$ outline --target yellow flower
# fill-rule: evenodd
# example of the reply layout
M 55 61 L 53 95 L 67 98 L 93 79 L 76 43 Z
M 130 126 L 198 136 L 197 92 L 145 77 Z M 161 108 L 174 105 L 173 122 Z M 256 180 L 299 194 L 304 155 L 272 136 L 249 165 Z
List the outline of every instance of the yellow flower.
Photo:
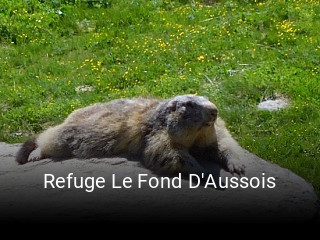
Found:
M 202 55 L 197 57 L 198 61 L 204 61 L 205 57 Z
M 158 45 L 160 45 L 160 47 L 166 47 L 168 45 L 164 42 L 162 42 Z

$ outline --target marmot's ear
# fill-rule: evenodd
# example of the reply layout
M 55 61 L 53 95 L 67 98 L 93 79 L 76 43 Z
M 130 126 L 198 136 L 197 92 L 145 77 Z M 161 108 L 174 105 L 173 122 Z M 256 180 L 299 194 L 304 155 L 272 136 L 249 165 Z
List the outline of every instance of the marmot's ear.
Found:
M 177 107 L 177 101 L 170 101 L 167 106 L 167 108 L 168 112 L 172 112 L 176 111 Z

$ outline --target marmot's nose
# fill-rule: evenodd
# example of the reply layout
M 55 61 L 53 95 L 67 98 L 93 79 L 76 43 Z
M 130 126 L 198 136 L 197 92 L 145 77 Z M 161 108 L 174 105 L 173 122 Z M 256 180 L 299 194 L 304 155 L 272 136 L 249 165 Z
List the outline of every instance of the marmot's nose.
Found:
M 217 119 L 217 115 L 218 111 L 216 108 L 210 108 L 209 111 L 210 115 L 213 120 L 216 120 Z

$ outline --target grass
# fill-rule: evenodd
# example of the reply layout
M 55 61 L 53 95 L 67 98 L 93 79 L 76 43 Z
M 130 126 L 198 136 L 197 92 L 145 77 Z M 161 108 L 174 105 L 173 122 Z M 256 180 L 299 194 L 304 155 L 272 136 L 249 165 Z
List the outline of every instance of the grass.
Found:
M 180 94 L 191 93 L 208 96 L 220 108 L 220 114 L 226 121 L 233 135 L 243 147 L 263 158 L 290 169 L 311 182 L 320 196 L 320 80 L 319 75 L 320 67 L 320 2 L 315 0 L 262 1 L 246 0 L 215 1 L 123 0 L 69 1 L 1 0 L 0 8 L 0 140 L 13 143 L 23 141 L 29 136 L 61 121 L 74 109 L 93 103 L 122 97 L 147 96 L 169 97 Z M 259 111 L 256 106 L 260 101 L 282 94 L 290 99 L 290 107 L 281 111 L 271 112 Z M 74 89 L 83 85 L 93 86 L 93 91 L 79 93 Z

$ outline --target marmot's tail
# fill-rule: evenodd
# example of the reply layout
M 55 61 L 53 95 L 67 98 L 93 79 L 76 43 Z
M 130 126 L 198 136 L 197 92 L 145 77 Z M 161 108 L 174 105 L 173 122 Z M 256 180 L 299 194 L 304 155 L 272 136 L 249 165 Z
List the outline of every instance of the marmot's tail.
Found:
M 36 144 L 36 136 L 33 136 L 25 142 L 19 150 L 16 156 L 16 161 L 20 164 L 24 164 L 28 162 L 28 158 L 32 151 L 36 149 L 37 145 Z

